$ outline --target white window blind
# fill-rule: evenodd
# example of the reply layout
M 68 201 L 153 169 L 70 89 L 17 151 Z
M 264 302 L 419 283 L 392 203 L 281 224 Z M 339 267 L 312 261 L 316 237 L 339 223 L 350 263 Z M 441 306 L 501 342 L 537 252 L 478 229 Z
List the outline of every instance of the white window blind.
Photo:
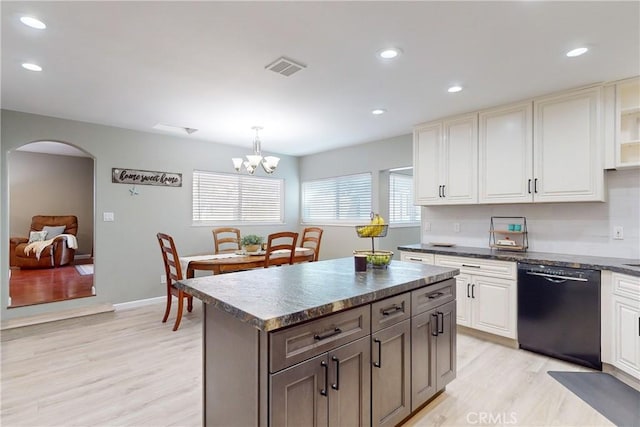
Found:
M 302 182 L 302 217 L 304 223 L 364 223 L 369 223 L 372 206 L 372 181 L 370 173 L 360 174 Z
M 192 218 L 194 223 L 213 223 L 222 222 L 245 223 L 283 223 L 283 180 L 279 179 L 258 177 L 242 175 L 216 173 L 196 170 L 193 174 L 193 211 Z
M 389 175 L 389 224 L 407 224 L 420 222 L 420 206 L 414 206 L 413 183 L 413 177 L 409 175 L 391 172 Z

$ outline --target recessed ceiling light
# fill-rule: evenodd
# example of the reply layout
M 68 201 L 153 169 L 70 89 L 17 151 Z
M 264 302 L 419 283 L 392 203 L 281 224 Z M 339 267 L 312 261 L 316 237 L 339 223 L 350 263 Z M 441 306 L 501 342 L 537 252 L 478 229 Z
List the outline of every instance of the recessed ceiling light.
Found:
M 31 63 L 23 63 L 22 66 L 24 68 L 31 71 L 42 71 L 42 67 L 39 66 L 39 65 Z
M 380 115 L 386 113 L 387 110 L 385 109 L 375 109 L 371 111 L 371 114 L 376 115 Z
M 463 88 L 461 86 L 455 85 L 448 88 L 448 90 L 449 93 L 454 93 L 462 91 Z
M 45 29 L 46 25 L 41 21 L 35 18 L 26 16 L 24 16 L 20 18 L 20 20 L 23 24 L 36 29 Z
M 587 52 L 588 50 L 589 49 L 585 47 L 581 47 L 572 50 L 566 53 L 566 56 L 571 57 L 576 57 L 581 55 Z
M 378 54 L 381 58 L 386 59 L 391 59 L 395 58 L 402 53 L 401 49 L 397 48 L 388 48 L 380 51 Z

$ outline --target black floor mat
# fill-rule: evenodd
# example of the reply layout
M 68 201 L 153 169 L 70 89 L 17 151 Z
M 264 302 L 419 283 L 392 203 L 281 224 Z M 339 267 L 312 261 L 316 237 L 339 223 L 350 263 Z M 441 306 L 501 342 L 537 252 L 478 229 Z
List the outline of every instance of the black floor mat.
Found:
M 598 372 L 579 372 L 547 371 L 551 376 L 616 425 L 622 427 L 640 427 L 640 392 L 631 387 L 609 374 Z

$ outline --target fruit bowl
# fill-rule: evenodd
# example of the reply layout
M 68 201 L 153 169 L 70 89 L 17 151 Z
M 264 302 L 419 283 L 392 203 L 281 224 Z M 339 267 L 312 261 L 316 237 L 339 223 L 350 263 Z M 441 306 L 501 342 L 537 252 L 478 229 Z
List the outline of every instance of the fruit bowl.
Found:
M 359 225 L 355 226 L 358 237 L 385 237 L 387 233 L 388 228 L 388 224 L 370 224 L 366 225 Z
M 390 263 L 393 256 L 393 252 L 384 250 L 375 251 L 363 250 L 355 250 L 353 254 L 361 254 L 366 255 L 367 260 L 367 264 L 373 268 L 377 268 L 386 269 Z

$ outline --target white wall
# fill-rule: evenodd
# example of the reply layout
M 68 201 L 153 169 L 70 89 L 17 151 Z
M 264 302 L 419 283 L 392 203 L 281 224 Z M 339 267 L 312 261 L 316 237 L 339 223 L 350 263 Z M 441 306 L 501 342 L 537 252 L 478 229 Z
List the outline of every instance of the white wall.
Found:
M 412 135 L 404 135 L 396 137 L 360 145 L 337 149 L 301 157 L 300 162 L 300 182 L 317 179 L 367 172 L 372 172 L 373 211 L 381 214 L 384 218 L 388 217 L 388 201 L 386 196 L 387 188 L 385 181 L 385 171 L 392 168 L 411 166 L 413 162 Z M 330 226 L 319 224 L 324 230 L 320 259 L 326 259 L 351 256 L 354 249 L 371 249 L 371 239 L 358 238 L 354 226 Z M 393 228 L 389 227 L 387 237 L 375 239 L 375 248 L 395 251 L 394 257 L 398 260 L 399 254 L 396 248 L 401 244 L 416 243 L 420 240 L 419 227 L 411 227 Z
M 529 251 L 576 254 L 639 259 L 640 255 L 640 169 L 606 171 L 606 177 L 608 190 L 607 202 L 493 205 L 446 206 L 422 207 L 423 230 L 422 243 L 435 242 L 449 242 L 465 246 L 488 247 L 490 222 L 490 216 L 526 216 L 529 234 Z M 619 225 L 624 227 L 624 240 L 612 240 L 613 227 Z M 454 233 L 453 223 L 460 223 L 460 233 Z M 426 223 L 430 223 L 431 231 L 425 231 Z
M 161 231 L 173 235 L 180 254 L 212 253 L 211 227 L 196 227 L 191 225 L 191 190 L 192 170 L 197 169 L 234 173 L 230 159 L 247 154 L 251 149 L 251 140 L 247 141 L 247 147 L 238 147 L 158 134 L 140 132 L 5 110 L 1 110 L 1 128 L 2 154 L 0 168 L 1 191 L 0 266 L 1 277 L 0 304 L 2 320 L 102 303 L 119 303 L 167 295 L 164 286 L 159 283 L 163 268 L 155 234 Z M 49 140 L 69 143 L 83 149 L 95 158 L 96 187 L 95 255 L 95 282 L 97 293 L 96 297 L 18 308 L 6 309 L 8 297 L 8 255 L 9 225 L 7 160 L 9 151 L 28 143 L 40 140 Z M 288 229 L 299 229 L 299 201 L 298 158 L 280 155 L 281 159 L 276 176 L 285 180 L 285 225 L 269 227 L 242 227 L 243 233 L 253 232 L 265 235 L 272 232 Z M 176 172 L 183 173 L 183 186 L 179 188 L 148 186 L 137 186 L 140 195 L 131 196 L 129 192 L 130 185 L 111 183 L 111 171 L 113 167 Z M 115 222 L 103 222 L 101 214 L 106 211 L 115 213 Z

